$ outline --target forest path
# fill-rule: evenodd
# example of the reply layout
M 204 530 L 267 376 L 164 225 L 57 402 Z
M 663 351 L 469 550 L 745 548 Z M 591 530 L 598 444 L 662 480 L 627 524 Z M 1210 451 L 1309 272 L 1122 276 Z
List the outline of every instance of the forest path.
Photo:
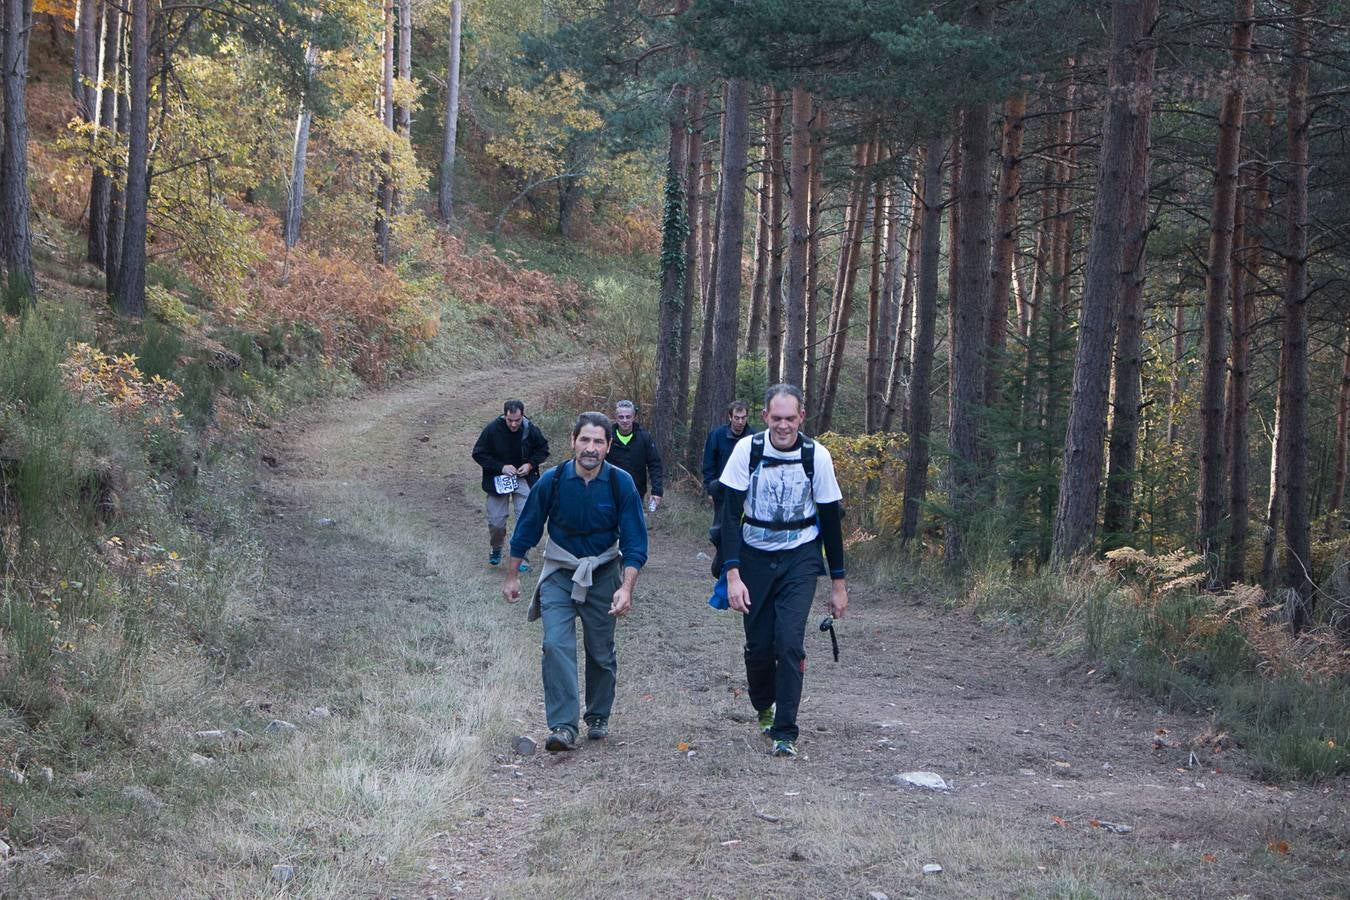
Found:
M 848 617 L 837 624 L 842 658 L 834 664 L 825 635 L 807 634 L 809 665 L 801 715 L 801 758 L 770 759 L 745 694 L 736 614 L 707 608 L 708 572 L 687 524 L 707 514 L 679 496 L 652 523 L 651 560 L 639 579 L 634 610 L 618 627 L 619 687 L 610 737 L 567 754 L 545 754 L 537 627 L 499 599 L 500 571 L 488 568 L 481 490 L 468 450 L 506 395 L 523 396 L 528 406 L 581 372 L 575 361 L 551 361 L 528 370 L 454 371 L 318 409 L 277 436 L 278 467 L 265 478 L 274 612 L 287 629 L 301 621 L 329 644 L 356 649 L 344 657 L 319 651 L 288 657 L 299 693 L 332 706 L 366 723 L 342 741 L 391 728 L 406 730 L 410 773 L 385 773 L 384 812 L 364 825 L 365 841 L 392 849 L 405 865 L 385 867 L 385 855 L 354 870 L 364 891 L 383 896 L 714 896 L 866 897 L 874 891 L 896 896 L 1330 896 L 1347 891 L 1346 854 L 1350 841 L 1343 786 L 1265 785 L 1248 777 L 1240 750 L 1197 749 L 1193 768 L 1187 741 L 1208 731 L 1209 722 L 1159 712 L 1147 701 L 1107 683 L 1080 659 L 1058 660 L 1021 648 L 935 597 L 902 596 L 854 583 Z M 939 793 L 892 783 L 892 775 L 911 770 L 937 771 L 953 788 Z M 380 695 L 351 686 L 355 675 L 336 666 L 366 665 L 379 673 Z M 524 758 L 510 748 L 515 734 L 534 735 L 540 751 Z M 567 435 L 550 433 L 554 465 L 568 457 Z M 426 710 L 440 707 L 447 716 L 428 728 Z M 394 845 L 381 828 L 410 832 Z M 349 515 L 325 522 L 335 506 Z M 405 797 L 388 786 L 410 784 Z M 1099 823 L 1129 826 L 1119 834 Z

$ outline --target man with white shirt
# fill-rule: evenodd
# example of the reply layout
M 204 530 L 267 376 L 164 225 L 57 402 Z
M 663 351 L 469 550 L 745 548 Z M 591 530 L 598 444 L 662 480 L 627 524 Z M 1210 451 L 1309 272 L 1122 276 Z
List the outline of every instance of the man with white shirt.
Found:
M 829 611 L 837 619 L 844 615 L 848 602 L 844 565 L 841 514 L 842 497 L 829 451 L 800 432 L 804 416 L 804 397 L 799 387 L 780 383 L 767 389 L 763 414 L 766 431 L 739 440 L 719 477 L 724 489 L 721 542 L 729 606 L 742 613 L 746 640 L 744 651 L 750 699 L 756 711 L 760 730 L 773 740 L 773 756 L 797 757 L 797 717 L 805 668 L 804 634 L 819 575 L 826 574 L 821 554 L 822 546 L 832 582 Z

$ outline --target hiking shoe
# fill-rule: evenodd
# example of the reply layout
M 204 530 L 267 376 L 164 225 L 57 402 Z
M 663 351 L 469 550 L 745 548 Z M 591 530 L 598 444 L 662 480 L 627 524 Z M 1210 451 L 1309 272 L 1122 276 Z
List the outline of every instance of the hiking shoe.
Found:
M 518 572 L 525 573 L 530 571 L 530 564 L 526 561 L 522 561 L 518 567 Z
M 775 716 L 774 707 L 772 706 L 767 709 L 758 711 L 757 716 L 757 724 L 760 731 L 763 735 L 768 735 L 772 728 Z
M 550 752 L 570 751 L 575 749 L 575 734 L 571 729 L 563 726 L 553 728 L 545 743 L 545 749 Z
M 495 566 L 499 565 L 502 559 L 503 553 L 502 548 L 492 548 L 489 555 L 488 561 L 490 565 Z
M 795 741 L 781 740 L 775 740 L 770 755 L 775 757 L 794 758 L 798 757 L 798 750 Z
M 609 734 L 608 721 L 607 717 L 598 717 L 588 720 L 587 737 L 590 740 L 600 740 L 606 738 Z

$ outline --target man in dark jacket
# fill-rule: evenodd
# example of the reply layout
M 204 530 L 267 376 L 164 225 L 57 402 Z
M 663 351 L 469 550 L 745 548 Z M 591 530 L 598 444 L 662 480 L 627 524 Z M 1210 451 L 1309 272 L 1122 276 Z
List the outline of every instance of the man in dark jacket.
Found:
M 613 440 L 608 453 L 608 461 L 631 475 L 641 497 L 646 500 L 650 478 L 651 498 L 647 508 L 653 512 L 661 505 L 663 494 L 663 468 L 658 449 L 652 436 L 635 421 L 636 409 L 632 401 L 622 400 L 615 404 L 614 431 Z
M 472 451 L 472 459 L 482 467 L 482 488 L 487 495 L 486 506 L 490 545 L 489 563 L 494 566 L 500 563 L 507 530 L 506 526 L 512 503 L 518 519 L 532 487 L 538 478 L 540 468 L 550 453 L 548 442 L 540 429 L 524 416 L 524 403 L 517 398 L 504 402 L 503 413 L 483 429 Z M 521 571 L 528 569 L 528 565 L 522 562 Z
M 715 513 L 721 508 L 722 488 L 719 480 L 726 463 L 738 441 L 754 431 L 748 427 L 748 402 L 736 398 L 726 408 L 728 422 L 710 431 L 705 443 L 702 467 L 702 478 L 706 491 L 713 501 Z

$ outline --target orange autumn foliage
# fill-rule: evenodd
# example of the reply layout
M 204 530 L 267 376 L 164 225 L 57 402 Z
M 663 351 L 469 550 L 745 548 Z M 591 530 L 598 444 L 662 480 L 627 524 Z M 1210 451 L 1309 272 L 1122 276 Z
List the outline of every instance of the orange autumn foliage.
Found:
M 506 329 L 515 334 L 525 334 L 543 322 L 572 317 L 585 305 L 586 297 L 580 286 L 574 281 L 523 267 L 486 249 L 477 252 L 469 251 L 460 237 L 437 230 L 432 262 L 448 287 L 461 303 L 476 308 L 475 321 L 499 331 Z

